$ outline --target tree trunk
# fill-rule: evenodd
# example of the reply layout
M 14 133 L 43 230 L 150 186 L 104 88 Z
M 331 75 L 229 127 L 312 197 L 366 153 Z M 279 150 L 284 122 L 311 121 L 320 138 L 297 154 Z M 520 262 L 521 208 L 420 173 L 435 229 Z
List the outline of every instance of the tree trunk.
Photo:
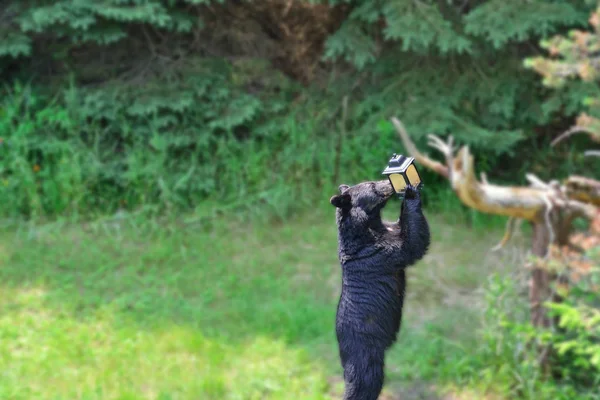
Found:
M 550 273 L 536 262 L 532 271 L 529 296 L 530 302 L 531 322 L 534 327 L 547 328 L 551 327 L 551 321 L 546 310 L 542 304 L 549 299 L 551 295 L 551 278 Z M 546 257 L 550 243 L 550 233 L 548 227 L 544 221 L 533 223 L 532 252 L 534 256 L 541 258 Z M 547 375 L 550 370 L 550 365 L 549 361 L 550 349 L 546 346 L 540 346 L 537 350 L 539 354 L 539 361 L 543 374 Z
M 552 284 L 557 278 L 556 274 L 545 269 L 543 265 L 536 264 L 532 270 L 529 296 L 530 300 L 531 322 L 533 326 L 541 328 L 549 328 L 556 324 L 556 320 L 553 321 L 548 314 L 547 310 L 542 304 L 548 301 L 559 302 L 563 299 L 556 293 L 553 293 Z M 541 221 L 533 223 L 532 250 L 533 255 L 543 259 L 548 255 L 548 251 L 551 244 L 555 244 L 561 246 L 568 244 L 571 227 L 571 218 L 564 216 L 560 210 L 557 210 L 550 215 L 550 221 L 552 232 L 552 236 L 549 229 L 548 222 L 543 219 Z M 540 356 L 539 360 L 543 373 L 550 373 L 550 366 L 549 359 L 552 349 L 548 346 L 544 346 L 538 349 Z
M 531 321 L 534 326 L 539 327 L 550 327 L 551 323 L 543 306 L 543 302 L 547 301 L 551 295 L 551 291 L 550 287 L 551 279 L 549 272 L 542 268 L 535 266 L 533 269 L 530 284 L 530 295 Z M 546 256 L 550 243 L 550 233 L 544 221 L 533 223 L 532 254 L 542 259 Z

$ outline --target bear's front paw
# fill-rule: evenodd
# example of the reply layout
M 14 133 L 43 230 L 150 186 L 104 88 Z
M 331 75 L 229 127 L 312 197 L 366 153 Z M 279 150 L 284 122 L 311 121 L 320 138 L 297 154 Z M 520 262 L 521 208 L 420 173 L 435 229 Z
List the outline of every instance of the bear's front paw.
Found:
M 405 188 L 404 196 L 406 200 L 420 199 L 420 194 L 418 190 L 415 186 L 409 185 Z

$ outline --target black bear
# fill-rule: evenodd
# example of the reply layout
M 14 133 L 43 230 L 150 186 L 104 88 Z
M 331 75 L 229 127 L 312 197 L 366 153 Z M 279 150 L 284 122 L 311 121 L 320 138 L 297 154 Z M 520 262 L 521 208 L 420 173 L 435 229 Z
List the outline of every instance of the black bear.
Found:
M 382 390 L 384 379 L 384 363 L 385 351 L 396 341 L 401 323 L 405 289 L 405 268 L 414 264 L 427 253 L 430 243 L 430 232 L 428 223 L 422 211 L 419 191 L 411 186 L 407 186 L 401 208 L 399 221 L 393 222 L 382 221 L 381 212 L 386 203 L 395 193 L 389 181 L 384 180 L 373 182 L 364 182 L 353 186 L 339 185 L 340 194 L 332 196 L 329 202 L 336 207 L 336 219 L 338 230 L 339 259 L 342 267 L 342 288 L 336 314 L 336 333 L 339 346 L 339 356 L 344 372 L 345 389 L 344 400 L 376 400 Z

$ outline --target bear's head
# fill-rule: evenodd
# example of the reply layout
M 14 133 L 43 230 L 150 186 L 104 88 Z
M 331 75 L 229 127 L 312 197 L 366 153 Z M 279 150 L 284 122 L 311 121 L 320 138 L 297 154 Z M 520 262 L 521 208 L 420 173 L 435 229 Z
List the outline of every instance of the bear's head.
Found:
M 343 223 L 345 220 L 355 226 L 368 223 L 372 221 L 381 220 L 381 211 L 387 202 L 395 193 L 392 186 L 388 180 L 363 182 L 353 186 L 341 185 L 338 187 L 340 194 L 335 195 L 330 198 L 330 203 L 337 208 L 336 212 L 338 224 Z

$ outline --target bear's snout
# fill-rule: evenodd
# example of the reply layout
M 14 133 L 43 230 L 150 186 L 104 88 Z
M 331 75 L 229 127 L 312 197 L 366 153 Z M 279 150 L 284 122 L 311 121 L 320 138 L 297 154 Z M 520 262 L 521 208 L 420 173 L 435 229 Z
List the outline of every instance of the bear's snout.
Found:
M 395 193 L 394 189 L 389 180 L 383 180 L 376 182 L 376 189 L 380 194 L 386 198 L 386 200 L 393 196 Z

